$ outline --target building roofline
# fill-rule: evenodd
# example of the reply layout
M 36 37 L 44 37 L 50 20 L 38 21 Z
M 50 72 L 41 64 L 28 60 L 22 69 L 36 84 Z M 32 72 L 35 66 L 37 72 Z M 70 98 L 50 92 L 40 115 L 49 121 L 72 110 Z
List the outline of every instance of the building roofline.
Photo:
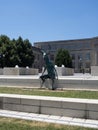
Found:
M 56 43 L 63 42 L 67 42 L 78 41 L 82 41 L 89 40 L 98 39 L 98 35 L 97 37 L 87 38 L 76 39 L 66 40 L 60 40 L 48 41 L 35 42 L 34 43 L 34 44 L 39 43 L 54 43 L 52 42 Z
M 32 47 L 33 50 L 41 52 L 41 49 L 37 47 L 33 46 Z

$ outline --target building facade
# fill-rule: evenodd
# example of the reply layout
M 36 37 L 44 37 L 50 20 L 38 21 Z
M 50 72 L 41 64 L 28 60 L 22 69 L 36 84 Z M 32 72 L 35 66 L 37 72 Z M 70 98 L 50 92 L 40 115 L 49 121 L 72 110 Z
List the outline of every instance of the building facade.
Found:
M 39 70 L 40 73 L 42 71 L 42 67 L 44 63 L 43 57 L 42 54 L 41 49 L 33 46 L 32 48 L 33 50 L 34 58 L 34 62 L 32 66 L 34 68 L 40 69 Z
M 45 50 L 46 52 L 48 51 L 50 55 L 49 56 L 51 61 L 52 59 L 53 63 L 55 60 L 56 54 L 59 48 L 60 49 L 64 49 L 68 50 L 72 58 L 72 61 L 73 67 L 76 73 L 77 72 L 90 72 L 91 68 L 91 66 L 98 66 L 98 37 L 93 37 L 95 38 L 78 39 L 74 40 L 68 40 L 56 41 L 42 42 L 38 42 L 34 43 L 34 46 L 41 49 Z

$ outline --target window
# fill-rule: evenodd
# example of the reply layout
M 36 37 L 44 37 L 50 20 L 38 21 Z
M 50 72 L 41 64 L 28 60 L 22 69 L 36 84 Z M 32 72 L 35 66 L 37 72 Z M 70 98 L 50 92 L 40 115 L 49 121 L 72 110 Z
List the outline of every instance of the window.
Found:
M 75 68 L 75 63 L 76 62 L 72 61 L 72 67 Z
M 79 62 L 82 62 L 83 59 L 82 54 L 78 54 L 78 58 Z
M 75 61 L 75 54 L 73 54 L 71 56 L 73 61 L 74 59 Z
M 85 66 L 86 68 L 90 68 L 90 62 L 86 62 Z
M 41 59 L 39 58 L 39 54 L 37 54 L 37 60 Z
M 86 60 L 90 60 L 90 53 L 86 53 L 85 58 Z

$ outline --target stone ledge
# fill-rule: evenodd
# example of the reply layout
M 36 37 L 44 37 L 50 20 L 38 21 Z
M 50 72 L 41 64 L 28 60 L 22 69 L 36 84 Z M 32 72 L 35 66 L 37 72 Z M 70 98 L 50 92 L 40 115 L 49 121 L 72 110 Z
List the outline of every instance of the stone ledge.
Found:
M 24 112 L 31 112 L 41 114 L 46 114 L 60 116 L 66 116 L 79 118 L 92 119 L 98 119 L 98 100 L 83 99 L 71 98 L 63 98 L 55 97 L 37 96 L 27 96 L 23 95 L 5 94 L 0 94 L 0 109 L 7 110 L 17 111 Z
M 38 75 L 38 69 L 32 68 L 16 67 L 17 68 L 13 67 L 5 67 L 2 69 L 0 69 L 0 75 Z
M 86 120 L 88 119 L 74 118 L 70 117 L 58 116 L 49 115 L 39 114 L 32 113 L 22 112 L 14 111 L 4 110 L 0 110 L 0 116 L 3 117 L 7 117 L 20 119 L 24 119 L 34 121 L 39 121 L 43 122 L 54 123 L 66 125 L 72 125 L 86 127 L 93 128 L 94 130 L 94 128 L 98 129 L 98 120 L 88 120 L 90 119 Z
M 88 90 L 86 89 L 94 90 L 94 89 L 98 90 L 98 78 L 93 80 L 94 79 L 88 78 L 90 79 L 83 79 L 85 78 L 79 79 L 75 79 L 77 78 L 73 79 L 69 78 L 71 79 L 64 78 L 66 79 L 62 78 L 59 78 L 58 82 L 57 80 L 56 83 L 56 87 L 58 88 L 73 89 L 83 89 L 84 91 L 84 89 Z M 29 77 L 28 76 L 24 78 L 25 77 L 18 76 L 20 77 L 16 76 L 17 77 L 13 76 L 8 76 L 10 77 L 0 77 L 0 86 L 20 87 L 27 88 L 25 87 L 29 88 L 27 87 L 34 88 L 40 88 L 40 79 L 37 77 L 39 76 Z M 47 86 L 49 87 L 49 83 Z

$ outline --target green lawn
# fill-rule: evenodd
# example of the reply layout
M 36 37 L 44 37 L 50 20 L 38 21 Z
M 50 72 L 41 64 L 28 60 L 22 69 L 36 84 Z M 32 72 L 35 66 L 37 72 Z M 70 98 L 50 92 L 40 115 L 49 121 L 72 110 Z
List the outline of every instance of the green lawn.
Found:
M 0 118 L 0 130 L 98 130 L 98 129 L 89 128 L 79 127 L 73 126 L 69 126 L 54 124 L 44 123 L 40 122 L 30 121 L 23 120 L 10 118 Z
M 98 92 L 96 91 L 87 91 L 73 90 L 62 90 L 64 91 L 59 90 L 51 91 L 53 90 L 41 89 L 28 89 L 18 88 L 4 87 L 0 87 L 0 93 L 5 93 L 16 94 L 31 95 L 47 96 L 64 97 L 77 98 L 95 99 L 98 99 Z
M 22 120 L 10 118 L 4 118 L 0 117 L 0 130 L 98 130 L 98 129 L 88 128 L 72 126 L 59 125 L 55 124 L 44 123 L 40 122 L 30 121 Z M 98 99 L 98 92 L 92 91 L 80 91 L 76 90 L 72 91 L 73 90 L 66 90 L 68 91 L 62 90 L 64 91 L 58 90 L 54 91 L 45 89 L 28 89 L 18 88 L 4 87 L 0 87 L 0 93 L 6 93 L 15 94 L 32 95 L 48 96 L 63 97 L 80 98 L 97 99 Z

